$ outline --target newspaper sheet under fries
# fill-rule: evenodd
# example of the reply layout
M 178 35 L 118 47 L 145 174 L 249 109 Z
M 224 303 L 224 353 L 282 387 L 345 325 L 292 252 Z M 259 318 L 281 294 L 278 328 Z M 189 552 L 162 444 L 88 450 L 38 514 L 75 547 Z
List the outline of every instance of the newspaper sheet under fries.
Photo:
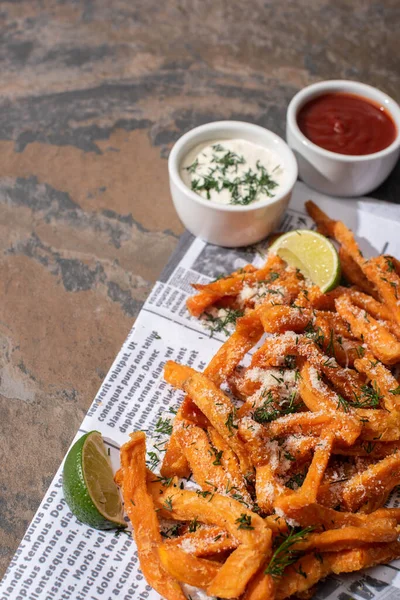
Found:
M 190 283 L 204 283 L 251 263 L 259 267 L 263 262 L 263 245 L 235 251 L 211 246 L 184 233 L 175 253 L 152 291 L 102 385 L 81 426 L 76 439 L 86 431 L 99 430 L 104 437 L 115 471 L 119 468 L 119 449 L 133 430 L 145 430 L 147 434 L 147 466 L 157 474 L 162 460 L 168 426 L 173 419 L 175 406 L 181 402 L 183 394 L 170 386 L 162 379 L 165 362 L 172 360 L 202 371 L 230 332 L 229 328 L 211 332 L 209 322 L 190 317 L 185 306 L 186 299 L 193 293 Z M 137 550 L 129 532 L 98 531 L 81 524 L 73 517 L 63 497 L 61 466 L 24 537 L 0 585 L 0 600 L 41 599 L 50 600 L 155 599 L 160 597 L 147 584 L 139 568 Z M 313 222 L 305 213 L 304 202 L 312 197 L 328 214 L 344 221 L 354 232 L 365 256 L 385 253 L 400 257 L 400 216 L 396 207 L 365 201 L 337 201 L 310 190 L 298 182 L 289 208 L 279 230 L 315 228 Z M 342 577 L 330 577 L 321 584 L 313 598 L 347 600 L 400 599 L 400 560 L 393 563 Z M 387 506 L 400 507 L 400 494 L 394 490 Z M 190 597 L 194 600 L 207 597 L 190 589 Z

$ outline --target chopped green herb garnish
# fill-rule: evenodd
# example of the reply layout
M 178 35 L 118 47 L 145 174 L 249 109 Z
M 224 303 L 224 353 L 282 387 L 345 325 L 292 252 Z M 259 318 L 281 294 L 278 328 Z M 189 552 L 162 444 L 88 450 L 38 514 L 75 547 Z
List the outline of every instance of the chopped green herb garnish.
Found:
M 157 476 L 156 479 L 153 480 L 153 482 L 160 482 L 163 486 L 168 487 L 170 486 L 174 478 L 172 477 L 166 478 L 168 477 Z
M 387 255 L 385 255 L 384 258 L 386 262 L 388 271 L 391 272 L 395 271 L 395 266 L 393 260 L 393 258 Z
M 251 524 L 252 520 L 251 516 L 244 513 L 242 513 L 240 517 L 235 520 L 235 523 L 238 524 L 238 529 L 253 530 L 254 528 Z
M 223 331 L 227 336 L 231 333 L 228 328 L 229 325 L 235 325 L 238 318 L 242 317 L 244 315 L 244 311 L 240 309 L 226 309 L 224 316 L 220 316 L 216 317 L 209 313 L 205 312 L 204 315 L 207 321 L 206 325 L 211 332 L 211 335 Z
M 356 349 L 358 355 L 361 359 L 364 356 L 365 352 L 365 348 L 362 346 L 358 346 Z
M 285 485 L 286 487 L 295 491 L 296 490 L 302 486 L 306 476 L 306 472 L 302 473 L 298 473 L 293 475 L 286 481 Z
M 170 419 L 168 418 L 164 419 L 160 417 L 159 418 L 155 427 L 155 432 L 168 435 L 171 435 L 172 431 L 172 424 Z
M 338 400 L 337 409 L 342 408 L 346 413 L 349 412 L 350 408 L 350 405 L 348 401 L 340 395 L 338 393 Z
M 229 431 L 232 436 L 234 434 L 233 429 L 238 429 L 238 425 L 234 422 L 235 414 L 234 416 L 234 411 L 231 411 L 228 416 L 227 420 L 226 420 L 225 424 Z
M 177 523 L 165 530 L 161 530 L 161 533 L 162 537 L 167 538 L 175 537 L 175 536 L 179 535 L 180 526 L 181 525 Z
M 170 496 L 164 501 L 163 506 L 166 510 L 171 511 L 172 511 L 172 496 Z
M 366 384 L 361 386 L 361 396 L 359 397 L 355 395 L 356 400 L 352 405 L 357 408 L 374 407 L 378 406 L 382 397 L 379 389 L 375 382 L 372 387 Z
M 189 532 L 196 532 L 196 531 L 200 525 L 196 516 L 191 522 L 190 520 L 189 527 Z
M 300 553 L 293 550 L 293 546 L 298 542 L 303 541 L 308 534 L 313 531 L 313 527 L 308 527 L 296 532 L 293 527 L 287 536 L 279 536 L 278 541 L 282 540 L 280 544 L 276 549 L 264 574 L 269 574 L 274 578 L 280 578 L 283 574 L 286 568 L 298 560 Z
M 151 451 L 146 453 L 149 458 L 149 460 L 146 460 L 146 463 L 152 471 L 153 471 L 155 467 L 159 464 L 160 460 L 159 456 L 154 452 Z
M 213 452 L 215 456 L 215 460 L 213 461 L 213 465 L 217 466 L 221 465 L 221 459 L 223 454 L 223 450 L 219 451 L 217 449 L 213 448 Z

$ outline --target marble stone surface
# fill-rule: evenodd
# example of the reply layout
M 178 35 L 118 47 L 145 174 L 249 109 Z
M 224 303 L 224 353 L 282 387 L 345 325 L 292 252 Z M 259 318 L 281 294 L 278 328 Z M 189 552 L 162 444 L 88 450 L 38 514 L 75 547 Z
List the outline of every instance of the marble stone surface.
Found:
M 287 104 L 297 89 L 324 78 L 353 78 L 381 88 L 399 100 L 398 25 L 400 21 L 399 1 L 337 0 L 264 1 L 160 0 L 17 0 L 0 2 L 0 48 L 1 66 L 0 129 L 0 575 L 4 571 L 97 390 L 141 306 L 183 230 L 169 198 L 166 157 L 172 144 L 182 133 L 199 124 L 225 117 L 255 122 L 283 135 Z M 375 195 L 393 202 L 399 201 L 400 166 Z

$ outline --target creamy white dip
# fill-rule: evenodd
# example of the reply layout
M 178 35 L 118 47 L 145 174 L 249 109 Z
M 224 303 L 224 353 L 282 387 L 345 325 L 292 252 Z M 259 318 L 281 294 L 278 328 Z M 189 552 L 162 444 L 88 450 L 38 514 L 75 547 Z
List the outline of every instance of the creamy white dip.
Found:
M 278 193 L 286 178 L 286 172 L 281 166 L 279 157 L 272 151 L 254 143 L 241 139 L 224 139 L 201 144 L 193 148 L 185 157 L 180 167 L 180 174 L 183 181 L 188 187 L 203 198 L 221 204 L 246 205 L 273 197 Z

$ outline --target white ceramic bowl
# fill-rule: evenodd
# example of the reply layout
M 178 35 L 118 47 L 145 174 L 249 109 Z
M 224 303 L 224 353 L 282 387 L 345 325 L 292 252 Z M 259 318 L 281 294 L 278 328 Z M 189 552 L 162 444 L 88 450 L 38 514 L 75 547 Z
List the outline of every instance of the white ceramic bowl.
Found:
M 272 132 L 254 124 L 232 121 L 219 121 L 197 127 L 182 136 L 175 144 L 170 154 L 168 163 L 171 193 L 174 205 L 180 219 L 186 228 L 193 234 L 212 244 L 228 247 L 246 246 L 260 241 L 275 229 L 289 202 L 294 184 L 297 178 L 297 163 L 292 151 L 282 139 Z M 272 151 L 280 158 L 280 164 L 287 174 L 285 182 L 274 197 L 244 206 L 220 204 L 204 199 L 190 189 L 183 181 L 179 172 L 182 161 L 190 150 L 199 144 L 215 140 L 240 138 L 255 143 Z
M 298 162 L 300 178 L 307 184 L 322 193 L 346 197 L 363 195 L 369 193 L 383 182 L 394 168 L 400 153 L 400 106 L 386 94 L 371 86 L 353 81 L 343 80 L 330 80 L 321 82 L 308 86 L 295 95 L 288 106 L 286 137 L 289 145 L 294 151 Z M 386 148 L 373 154 L 353 156 L 336 153 L 324 149 L 311 142 L 300 130 L 297 123 L 297 116 L 301 108 L 308 102 L 316 97 L 331 92 L 343 92 L 355 94 L 371 100 L 383 106 L 390 114 L 397 128 L 397 136 L 393 143 Z

